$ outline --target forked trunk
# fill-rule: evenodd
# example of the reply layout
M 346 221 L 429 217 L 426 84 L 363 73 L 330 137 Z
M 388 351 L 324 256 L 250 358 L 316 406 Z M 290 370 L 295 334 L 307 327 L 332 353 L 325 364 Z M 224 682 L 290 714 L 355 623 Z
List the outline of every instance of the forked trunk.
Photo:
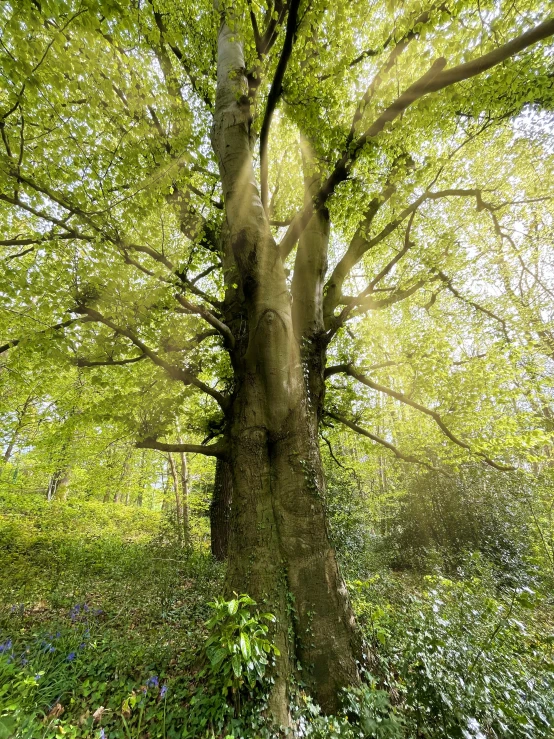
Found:
M 339 689 L 359 681 L 357 662 L 362 656 L 362 645 L 334 553 L 329 542 L 323 502 L 324 486 L 317 434 L 317 421 L 321 393 L 313 392 L 312 380 L 318 375 L 322 384 L 321 351 L 310 358 L 300 352 L 301 338 L 294 329 L 291 300 L 284 267 L 258 194 L 250 153 L 250 108 L 241 43 L 224 22 L 219 33 L 217 98 L 212 141 L 219 163 L 226 213 L 225 236 L 223 240 L 224 260 L 238 280 L 242 310 L 240 334 L 235 332 L 236 345 L 229 348 L 235 375 L 233 401 L 227 412 L 227 434 L 233 482 L 233 494 L 226 592 L 246 592 L 279 618 L 274 637 L 282 655 L 277 661 L 271 704 L 272 716 L 282 724 L 288 724 L 288 687 L 299 663 L 302 669 L 300 677 L 327 712 L 337 708 Z M 232 304 L 232 291 L 227 291 L 227 305 Z M 311 362 L 311 368 L 304 367 L 303 360 Z

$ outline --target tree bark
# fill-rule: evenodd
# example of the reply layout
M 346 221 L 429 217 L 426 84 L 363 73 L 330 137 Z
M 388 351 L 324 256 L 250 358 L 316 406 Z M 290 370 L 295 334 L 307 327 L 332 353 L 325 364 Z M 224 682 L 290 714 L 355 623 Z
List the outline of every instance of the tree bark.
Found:
M 216 461 L 216 466 L 213 493 L 210 510 L 211 552 L 215 559 L 223 561 L 227 558 L 230 529 L 230 518 L 232 498 L 232 471 L 229 463 L 225 458 L 221 458 Z
M 337 709 L 339 689 L 359 681 L 357 661 L 363 657 L 362 643 L 328 535 L 323 500 L 323 478 L 317 431 L 319 396 L 315 399 L 305 378 L 301 340 L 294 329 L 293 313 L 284 267 L 258 194 L 250 151 L 250 109 L 241 43 L 224 22 L 218 39 L 218 79 L 212 142 L 220 167 L 228 235 L 224 243 L 225 257 L 236 265 L 244 307 L 245 337 L 230 354 L 234 372 L 234 393 L 227 420 L 233 493 L 226 593 L 246 592 L 278 617 L 274 638 L 281 654 L 276 663 L 270 706 L 274 720 L 285 725 L 289 723 L 288 704 L 290 682 L 300 661 L 303 678 L 324 710 L 331 712 Z M 323 381 L 322 367 L 310 368 Z

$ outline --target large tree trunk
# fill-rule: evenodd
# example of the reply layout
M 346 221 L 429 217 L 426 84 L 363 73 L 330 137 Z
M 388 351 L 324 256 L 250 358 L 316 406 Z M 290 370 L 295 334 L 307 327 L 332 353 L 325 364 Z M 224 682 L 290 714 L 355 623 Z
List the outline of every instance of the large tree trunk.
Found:
M 250 154 L 250 113 L 241 44 L 224 22 L 219 33 L 217 98 L 212 141 L 219 162 L 226 213 L 225 259 L 234 261 L 240 281 L 246 330 L 231 353 L 235 376 L 235 390 L 228 418 L 229 460 L 234 480 L 226 592 L 246 592 L 277 615 L 278 623 L 274 637 L 282 655 L 277 661 L 271 708 L 274 719 L 288 724 L 288 686 L 298 661 L 302 666 L 302 677 L 326 712 L 337 709 L 339 689 L 359 680 L 357 660 L 362 658 L 362 645 L 336 559 L 329 542 L 323 502 L 323 478 L 317 434 L 317 418 L 321 391 L 314 398 L 304 372 L 299 336 L 295 332 L 284 267 L 259 198 Z M 323 379 L 321 362 L 312 355 L 309 374 Z

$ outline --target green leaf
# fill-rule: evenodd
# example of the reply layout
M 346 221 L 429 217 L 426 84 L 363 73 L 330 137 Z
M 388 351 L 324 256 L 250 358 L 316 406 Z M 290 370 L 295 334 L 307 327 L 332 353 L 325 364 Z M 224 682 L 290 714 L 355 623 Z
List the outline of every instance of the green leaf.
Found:
M 245 632 L 241 632 L 240 637 L 240 646 L 242 654 L 245 660 L 246 660 L 250 657 L 251 653 L 250 641 L 248 636 Z

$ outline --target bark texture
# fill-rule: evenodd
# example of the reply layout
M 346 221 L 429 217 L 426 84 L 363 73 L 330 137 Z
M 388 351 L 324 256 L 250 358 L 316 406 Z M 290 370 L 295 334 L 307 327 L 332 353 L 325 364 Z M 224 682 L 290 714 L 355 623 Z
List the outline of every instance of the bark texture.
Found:
M 321 362 L 324 344 L 311 341 L 320 334 L 323 275 L 325 271 L 326 251 L 313 254 L 312 245 L 325 243 L 325 214 L 320 214 L 303 238 L 299 258 L 307 264 L 305 272 L 316 276 L 304 284 L 310 294 L 294 313 L 283 264 L 259 196 L 251 158 L 250 106 L 241 44 L 223 21 L 219 34 L 217 92 L 212 141 L 219 164 L 225 204 L 226 232 L 223 241 L 224 261 L 234 265 L 242 300 L 242 329 L 230 354 L 234 370 L 234 391 L 227 417 L 227 434 L 233 486 L 227 591 L 247 592 L 279 618 L 274 638 L 281 652 L 277 665 L 271 704 L 272 715 L 282 724 L 288 724 L 288 685 L 298 661 L 302 666 L 302 678 L 326 711 L 336 710 L 339 689 L 359 681 L 357 662 L 362 656 L 362 647 L 345 587 L 328 536 L 323 502 L 324 488 L 317 432 L 318 413 L 322 396 L 323 372 Z M 317 352 L 303 350 L 304 337 Z M 316 270 L 310 262 L 319 261 Z
M 232 495 L 232 471 L 228 460 L 222 458 L 217 460 L 216 466 L 213 495 L 210 508 L 211 552 L 215 559 L 223 561 L 227 558 L 228 552 Z

